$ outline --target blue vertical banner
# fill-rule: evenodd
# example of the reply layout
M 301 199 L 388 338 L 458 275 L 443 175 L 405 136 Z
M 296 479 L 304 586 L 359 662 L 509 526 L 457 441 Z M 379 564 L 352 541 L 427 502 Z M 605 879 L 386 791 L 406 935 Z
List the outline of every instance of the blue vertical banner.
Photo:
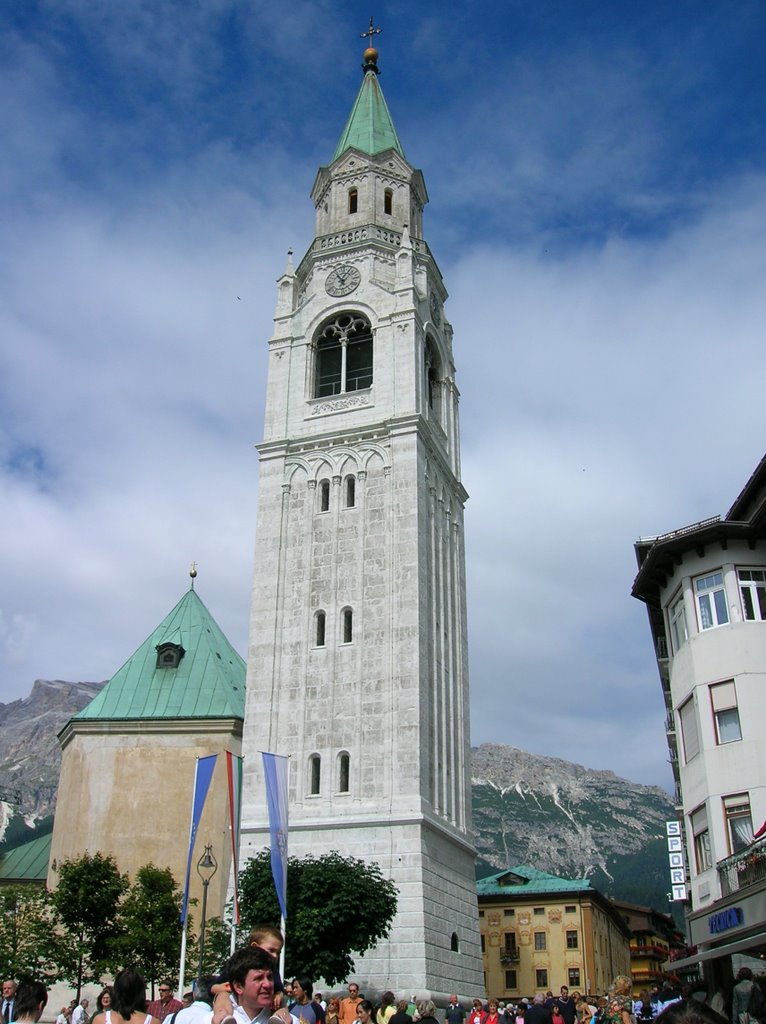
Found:
M 282 917 L 286 919 L 287 915 L 286 895 L 288 842 L 288 757 L 269 753 L 262 752 L 269 817 L 271 848 L 271 864 L 273 877 Z
M 185 882 L 180 920 L 185 924 L 188 907 L 191 868 L 196 835 L 218 755 L 214 754 L 196 760 L 188 854 Z

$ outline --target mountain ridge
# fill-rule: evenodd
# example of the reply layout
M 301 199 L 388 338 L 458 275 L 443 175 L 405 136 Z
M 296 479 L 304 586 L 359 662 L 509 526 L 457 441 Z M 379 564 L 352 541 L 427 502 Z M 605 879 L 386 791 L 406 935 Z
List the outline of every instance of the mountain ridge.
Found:
M 508 745 L 487 743 L 471 749 L 471 769 L 474 839 L 478 855 L 477 874 L 484 875 L 524 863 L 567 878 L 587 878 L 604 893 L 627 901 L 665 909 L 668 884 L 665 821 L 675 817 L 671 798 L 662 788 L 624 780 L 610 770 L 594 769 L 556 757 L 533 754 Z M 94 698 L 106 683 L 37 679 L 28 697 L 0 706 L 0 852 L 51 830 L 61 758 L 57 735 L 69 719 Z

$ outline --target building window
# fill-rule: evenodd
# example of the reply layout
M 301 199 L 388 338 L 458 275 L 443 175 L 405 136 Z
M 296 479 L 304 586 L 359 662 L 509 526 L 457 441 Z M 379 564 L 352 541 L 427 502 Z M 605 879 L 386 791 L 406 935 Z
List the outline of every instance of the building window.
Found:
M 170 642 L 165 642 L 156 646 L 157 655 L 156 664 L 156 668 L 163 669 L 177 668 L 185 653 L 185 649 L 181 645 Z
M 548 989 L 548 969 L 536 969 L 536 989 Z
M 689 763 L 700 751 L 699 732 L 694 698 L 690 697 L 678 710 L 679 720 L 680 721 L 685 763 Z
M 690 821 L 693 837 L 697 872 L 701 873 L 712 866 L 712 860 L 708 822 L 706 806 L 702 805 L 690 815 Z
M 451 952 L 459 952 L 459 939 L 457 933 L 453 932 L 451 936 Z
M 544 915 L 545 911 L 545 907 L 535 907 L 533 912 L 535 913 L 533 914 L 540 916 L 540 915 Z
M 343 609 L 341 618 L 342 624 L 342 638 L 341 642 L 344 644 L 349 644 L 353 642 L 353 614 L 352 609 L 348 608 Z
M 439 407 L 439 392 L 441 373 L 439 358 L 434 344 L 431 338 L 427 338 L 424 355 L 425 363 L 424 367 L 428 405 L 430 410 L 434 413 L 438 421 Z
M 393 191 L 387 188 L 384 192 L 384 214 L 388 215 L 392 215 L 393 199 Z
M 354 214 L 358 212 L 358 190 L 355 188 L 351 188 L 348 193 L 348 210 L 349 214 Z
M 509 917 L 514 917 L 515 915 L 515 909 L 513 908 L 505 908 L 504 911 L 504 916 Z
M 575 930 L 566 930 L 566 943 L 567 949 L 579 949 L 578 940 L 578 932 Z
M 480 937 L 481 941 L 481 952 L 484 953 L 486 948 L 485 934 L 484 936 L 483 932 Z
M 484 910 L 479 910 L 479 918 L 483 918 L 485 917 L 485 913 Z
M 700 629 L 705 630 L 729 622 L 729 617 L 724 584 L 723 572 L 720 570 L 694 580 L 694 586 Z
M 318 795 L 320 791 L 321 771 L 321 757 L 317 754 L 312 754 L 309 759 L 309 791 L 310 795 Z
M 315 647 L 324 647 L 326 642 L 326 613 L 320 610 L 316 613 L 315 620 Z
M 742 738 L 741 727 L 734 680 L 709 686 L 709 688 L 715 724 L 716 740 L 718 745 L 741 740 Z
M 517 949 L 516 940 L 516 934 L 512 932 L 510 933 L 506 932 L 504 935 L 504 951 L 508 954 L 515 954 Z
M 350 476 L 346 478 L 345 487 L 345 508 L 355 508 L 355 476 Z
M 547 948 L 546 937 L 546 933 L 542 931 L 536 931 L 534 934 L 534 947 L 536 951 L 545 951 Z
M 505 989 L 509 989 L 513 990 L 517 989 L 517 974 L 516 970 L 510 969 L 505 971 Z
M 677 653 L 681 646 L 688 638 L 688 633 L 683 593 L 673 603 L 670 608 L 669 614 L 670 628 L 673 649 L 673 653 Z
M 319 512 L 325 512 L 329 511 L 330 503 L 330 480 L 321 480 L 319 486 Z
M 566 905 L 565 908 L 565 913 L 576 913 L 577 909 L 576 905 Z
M 755 621 L 766 621 L 766 568 L 758 569 L 738 569 L 738 576 L 744 616 L 746 620 Z
M 749 794 L 745 792 L 724 797 L 723 801 L 729 848 L 730 854 L 737 854 L 749 846 L 753 838 L 753 830 Z
M 315 397 L 326 397 L 371 387 L 373 378 L 372 332 L 369 322 L 360 315 L 344 313 L 337 316 L 324 326 L 316 342 L 316 370 Z
M 580 987 L 581 983 L 580 968 L 568 968 L 568 986 L 572 989 Z
M 350 789 L 350 755 L 346 752 L 342 752 L 339 756 L 338 763 L 339 767 L 338 790 L 341 793 L 348 793 Z

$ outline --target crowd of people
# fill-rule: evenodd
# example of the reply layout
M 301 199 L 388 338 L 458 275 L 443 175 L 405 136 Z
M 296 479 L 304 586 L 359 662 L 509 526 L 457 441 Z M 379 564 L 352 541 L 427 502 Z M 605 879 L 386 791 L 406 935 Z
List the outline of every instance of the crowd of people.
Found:
M 549 992 L 506 1004 L 499 1000 L 474 999 L 470 1007 L 464 1007 L 454 994 L 442 1014 L 431 999 L 397 998 L 392 991 L 385 991 L 379 999 L 367 999 L 353 980 L 346 996 L 324 999 L 306 975 L 282 982 L 277 968 L 284 939 L 279 929 L 268 924 L 252 929 L 247 946 L 234 953 L 218 976 L 199 978 L 181 1000 L 174 998 L 172 980 L 166 979 L 159 984 L 159 998 L 147 1003 L 145 980 L 131 968 L 118 973 L 112 985 L 104 986 L 91 1016 L 87 997 L 61 1008 L 55 1024 L 655 1024 L 766 1024 L 766 977 L 754 978 L 751 969 L 743 967 L 730 991 L 720 987 L 710 999 L 705 985 L 688 986 L 682 991 L 657 987 L 642 991 L 637 999 L 632 997 L 633 983 L 631 977 L 619 975 L 607 992 L 598 997 L 572 992 L 562 985 L 558 997 Z M 40 1019 L 47 1003 L 47 991 L 40 981 L 3 982 L 2 1024 L 32 1024 Z

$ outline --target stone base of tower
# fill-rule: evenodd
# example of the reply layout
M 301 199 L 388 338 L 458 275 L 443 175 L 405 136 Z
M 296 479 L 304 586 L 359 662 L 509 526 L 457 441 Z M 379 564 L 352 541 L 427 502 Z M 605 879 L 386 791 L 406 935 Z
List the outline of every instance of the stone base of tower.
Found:
M 366 997 L 373 999 L 389 988 L 400 998 L 433 998 L 436 1003 L 444 1006 L 453 992 L 467 1000 L 484 995 L 484 986 L 475 879 L 475 855 L 470 845 L 438 822 L 422 819 L 381 824 L 360 823 L 354 828 L 345 820 L 342 829 L 326 826 L 290 829 L 289 856 L 321 855 L 333 851 L 379 865 L 384 876 L 392 878 L 398 890 L 398 908 L 388 938 L 357 960 L 353 977 Z M 242 864 L 269 843 L 267 828 L 242 828 Z

